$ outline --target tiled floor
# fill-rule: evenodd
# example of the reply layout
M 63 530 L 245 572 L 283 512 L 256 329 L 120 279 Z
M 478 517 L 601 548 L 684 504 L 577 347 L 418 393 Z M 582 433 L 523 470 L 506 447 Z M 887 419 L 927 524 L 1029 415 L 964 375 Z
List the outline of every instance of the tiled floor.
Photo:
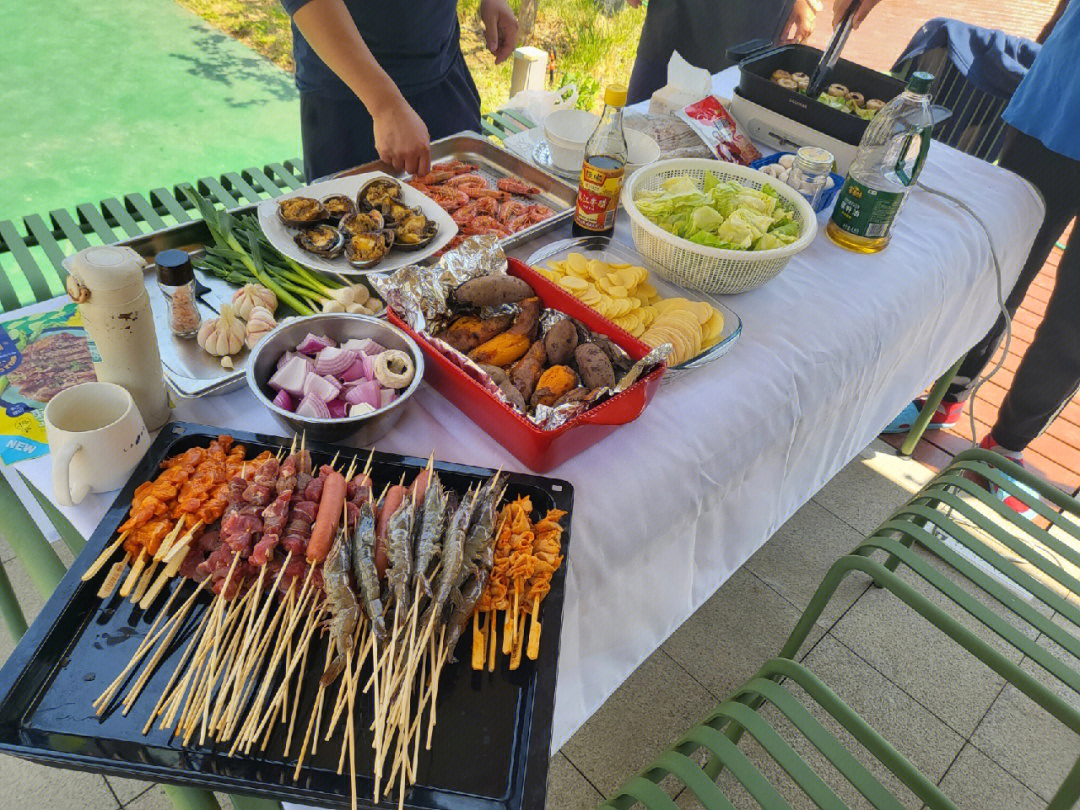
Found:
M 809 502 L 741 569 L 651 656 L 551 760 L 548 810 L 590 810 L 779 650 L 827 569 L 933 474 L 922 463 L 896 457 L 891 447 L 877 441 Z M 1041 807 L 1080 752 L 1080 741 L 1015 691 L 884 593 L 854 578 L 842 588 L 800 652 L 812 669 L 922 770 L 945 788 L 958 806 L 972 810 L 1009 810 Z M 169 810 L 171 805 L 161 789 L 143 783 L 54 770 L 0 756 L 0 810 L 76 807 L 97 810 Z M 8 566 L 18 592 L 34 613 L 42 604 L 17 564 Z M 0 632 L 0 661 L 12 649 L 7 634 Z M 675 795 L 679 807 L 697 807 L 689 796 Z M 750 757 L 769 773 L 763 754 L 750 750 Z M 904 804 L 918 810 L 919 802 L 910 794 Z M 814 764 L 813 750 L 795 747 Z M 10 549 L 0 545 L 0 560 L 10 557 Z M 838 786 L 840 798 L 852 799 Z

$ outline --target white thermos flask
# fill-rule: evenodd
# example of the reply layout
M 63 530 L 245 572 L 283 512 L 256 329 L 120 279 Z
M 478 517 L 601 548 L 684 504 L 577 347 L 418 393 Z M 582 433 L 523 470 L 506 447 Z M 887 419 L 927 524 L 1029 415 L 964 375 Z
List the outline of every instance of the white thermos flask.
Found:
M 98 380 L 119 384 L 130 392 L 149 431 L 157 430 L 169 420 L 170 410 L 152 312 L 145 286 L 144 274 L 145 260 L 129 247 L 99 246 L 84 249 L 62 261 L 69 274 L 65 285 L 69 294 L 77 304 L 89 339 L 90 351 Z

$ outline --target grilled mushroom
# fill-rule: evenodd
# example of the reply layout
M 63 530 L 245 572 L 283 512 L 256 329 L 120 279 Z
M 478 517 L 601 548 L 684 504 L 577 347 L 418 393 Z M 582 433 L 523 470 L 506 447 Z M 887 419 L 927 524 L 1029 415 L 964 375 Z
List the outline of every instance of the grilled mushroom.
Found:
M 865 100 L 863 94 L 855 91 L 850 91 L 847 96 L 847 98 L 855 107 L 863 107 Z
M 792 91 L 798 91 L 798 86 L 794 79 L 789 77 L 787 78 L 779 78 L 775 83 L 779 86 Z
M 771 76 L 771 81 L 779 83 L 783 79 L 792 79 L 792 74 L 785 70 L 781 69 L 776 69 L 778 70 L 774 70 Z
M 872 111 L 877 112 L 885 106 L 885 102 L 879 99 L 870 99 L 865 102 L 866 109 Z
M 830 85 L 827 90 L 827 94 L 830 96 L 842 98 L 846 98 L 849 92 L 848 88 L 841 84 L 835 83 Z
M 808 87 L 810 78 L 808 74 L 801 72 L 796 72 L 791 75 L 791 77 L 796 83 L 800 91 L 805 91 Z

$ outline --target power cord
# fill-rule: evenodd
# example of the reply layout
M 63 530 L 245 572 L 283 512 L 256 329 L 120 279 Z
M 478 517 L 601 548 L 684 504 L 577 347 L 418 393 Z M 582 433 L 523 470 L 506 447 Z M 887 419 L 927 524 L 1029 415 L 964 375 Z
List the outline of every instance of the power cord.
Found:
M 971 404 L 968 410 L 973 446 L 978 446 L 975 416 L 974 412 L 977 395 L 982 385 L 1001 369 L 1010 349 L 1012 333 L 1011 328 L 1011 318 L 1004 304 L 1003 282 L 1000 264 L 989 229 L 982 220 L 966 202 L 950 194 L 930 187 L 917 180 L 916 186 L 927 193 L 941 197 L 953 203 L 969 215 L 984 231 L 990 250 L 997 283 L 997 302 L 1005 323 L 1005 338 L 1001 357 L 988 373 L 977 377 L 971 390 L 970 399 Z

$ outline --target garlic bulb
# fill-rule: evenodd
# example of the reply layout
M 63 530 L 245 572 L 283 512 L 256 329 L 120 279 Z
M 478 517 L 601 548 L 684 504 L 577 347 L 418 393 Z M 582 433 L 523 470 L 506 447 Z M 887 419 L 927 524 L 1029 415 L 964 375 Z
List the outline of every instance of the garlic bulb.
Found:
M 246 326 L 246 344 L 249 349 L 253 349 L 260 339 L 277 325 L 270 310 L 261 306 L 255 306 L 249 313 Z
M 245 325 L 235 314 L 231 305 L 226 304 L 221 307 L 220 316 L 204 321 L 197 332 L 197 344 L 210 354 L 216 356 L 223 356 L 235 354 L 243 348 L 245 336 Z
M 345 312 L 345 305 L 338 299 L 331 297 L 324 300 L 322 304 L 322 312 L 326 313 L 341 312 Z
M 263 307 L 273 314 L 277 306 L 277 298 L 274 292 L 262 285 L 254 283 L 248 283 L 235 292 L 232 301 L 236 314 L 241 318 L 247 321 L 253 308 L 257 306 Z

